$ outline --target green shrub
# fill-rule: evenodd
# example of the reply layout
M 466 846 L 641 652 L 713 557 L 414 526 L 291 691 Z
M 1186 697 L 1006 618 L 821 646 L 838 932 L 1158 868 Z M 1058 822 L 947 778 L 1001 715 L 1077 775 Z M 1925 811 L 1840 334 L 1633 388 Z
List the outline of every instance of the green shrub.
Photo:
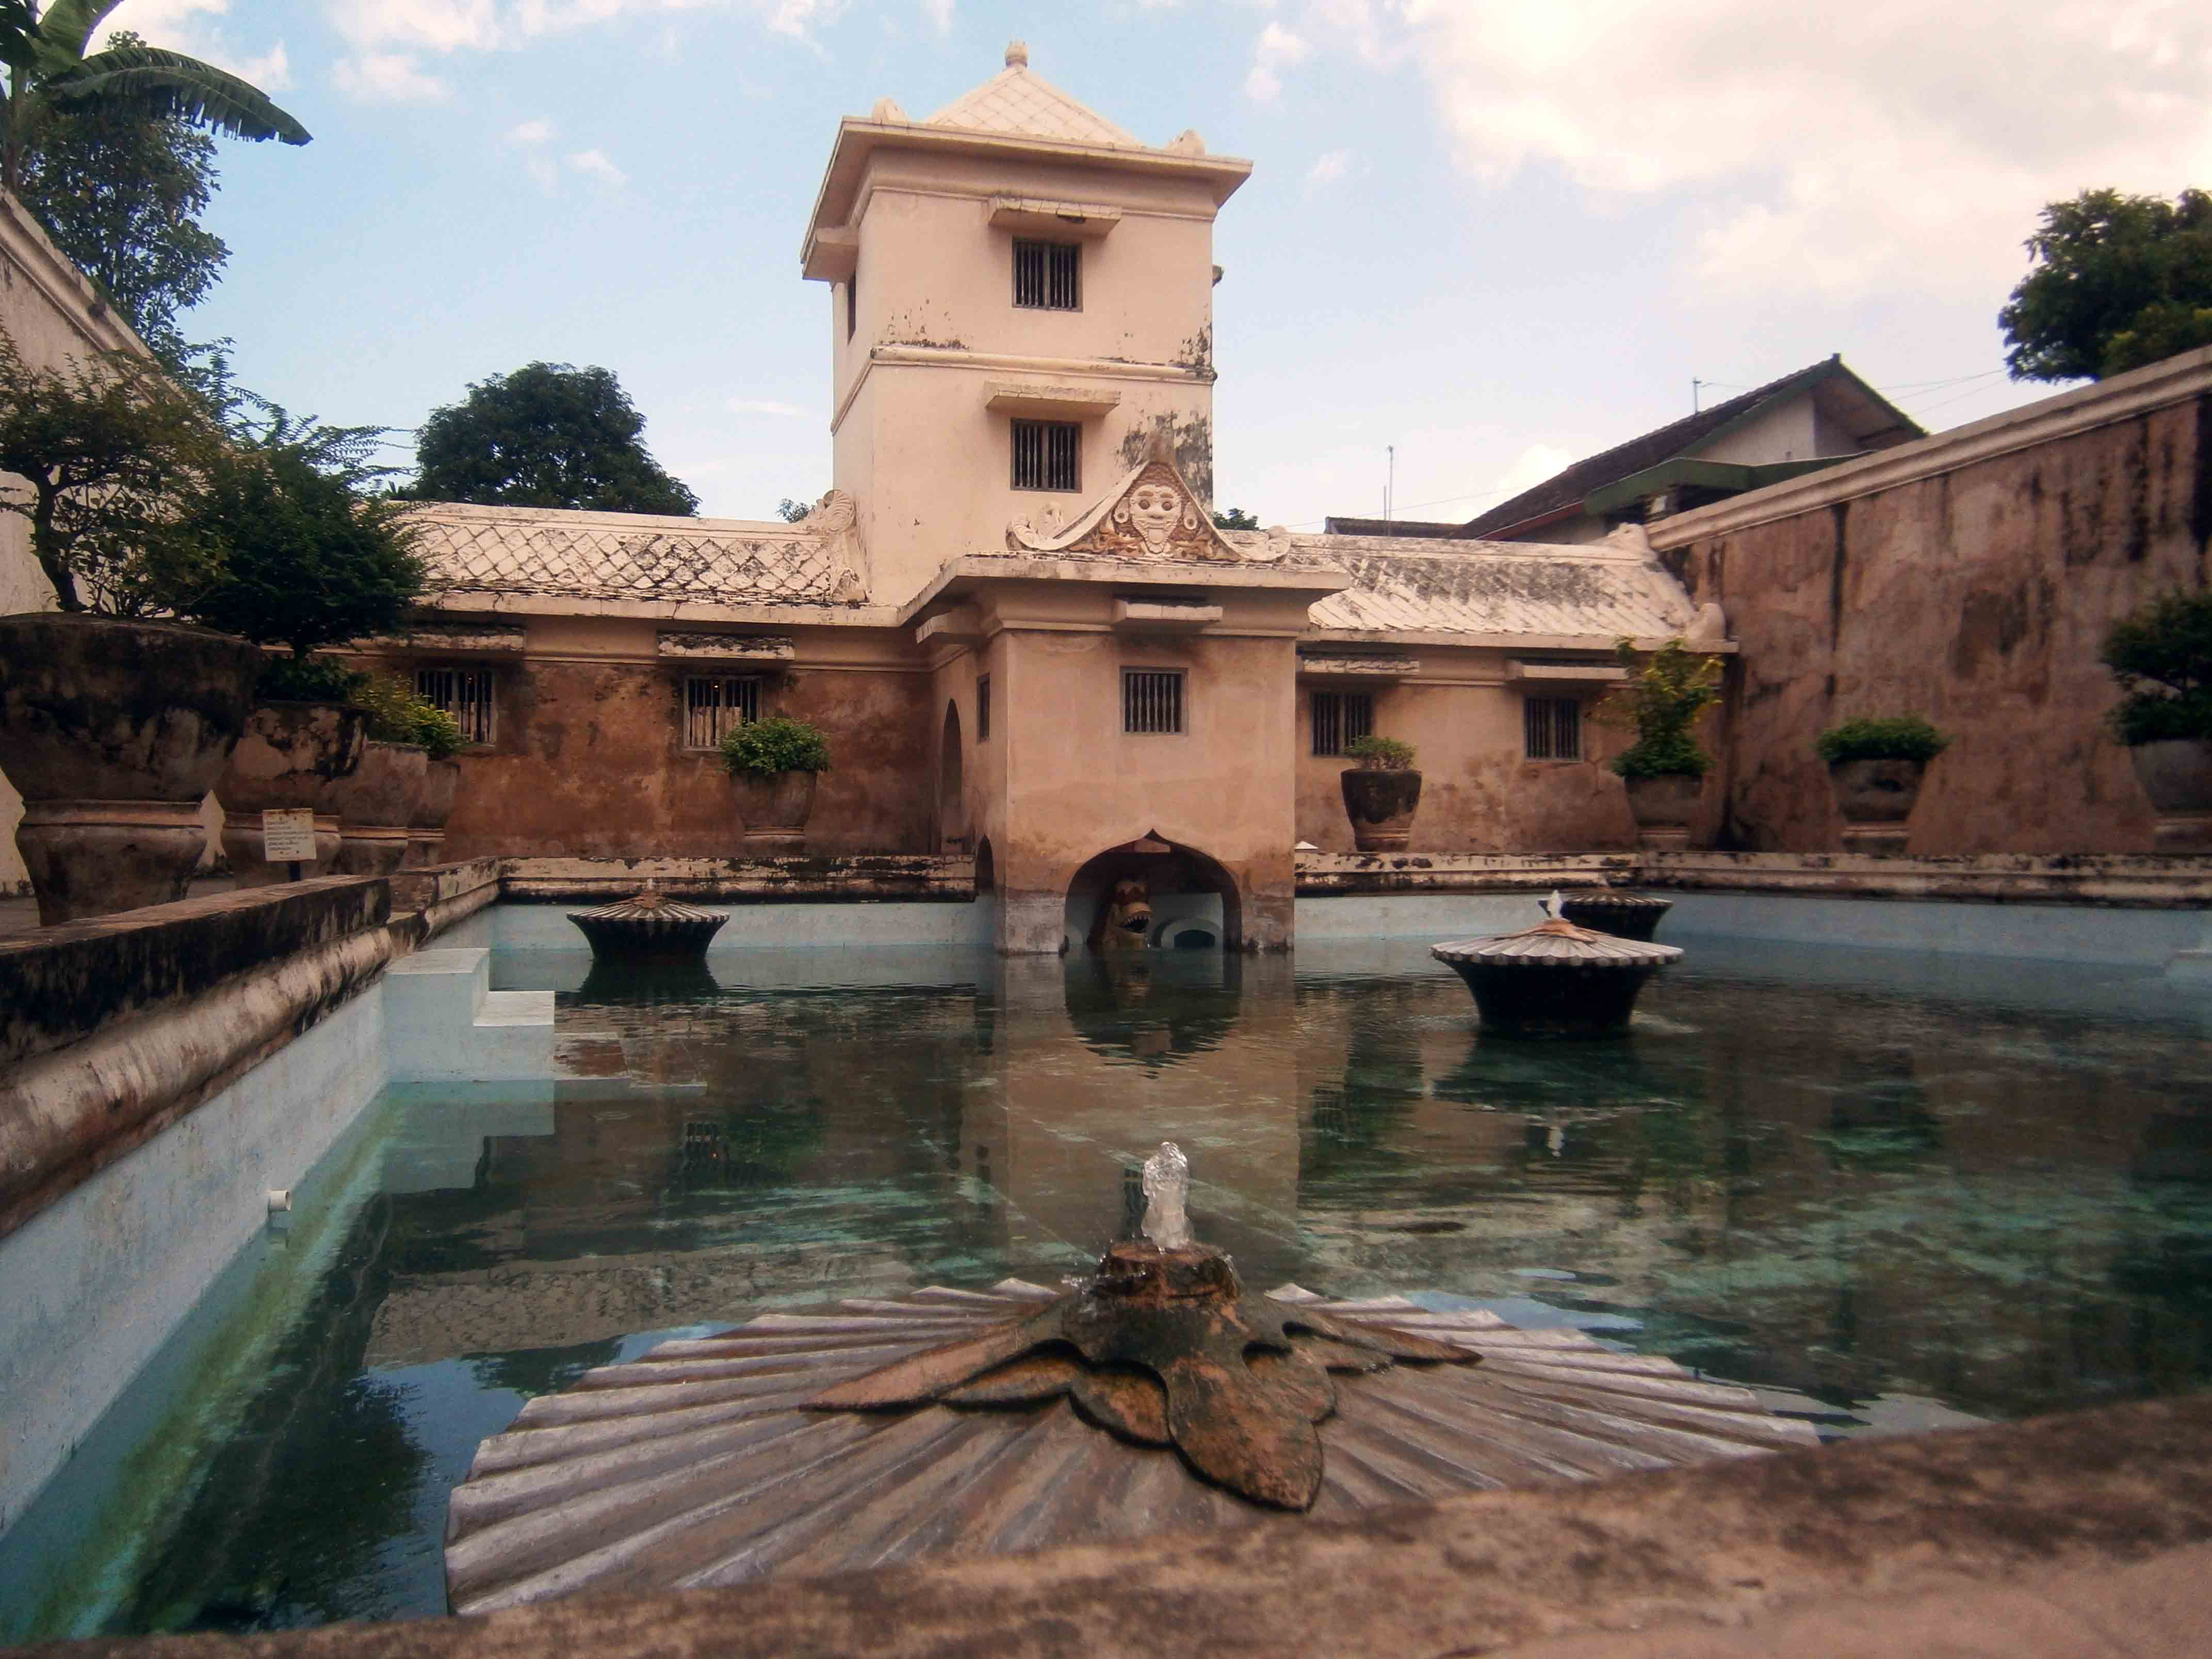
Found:
M 264 702 L 283 701 L 334 703 L 355 702 L 369 676 L 347 668 L 335 659 L 319 656 L 287 656 L 264 661 L 257 682 L 255 696 Z
M 447 759 L 464 746 L 463 732 L 456 719 L 417 696 L 401 681 L 387 675 L 368 675 L 352 696 L 351 702 L 368 714 L 368 735 L 371 740 L 422 745 L 434 760 Z
M 1635 731 L 1636 741 L 1610 764 L 1624 780 L 1666 775 L 1703 776 L 1712 760 L 1692 735 L 1692 727 L 1705 709 L 1720 698 L 1723 668 L 1718 657 L 1690 651 L 1678 636 L 1649 654 L 1638 651 L 1631 639 L 1616 641 L 1616 656 L 1632 673 L 1593 714 L 1601 724 Z
M 788 772 L 821 773 L 830 769 L 830 752 L 823 732 L 809 723 L 779 715 L 741 724 L 725 735 L 720 747 L 725 769 L 732 775 L 771 775 Z
M 2108 634 L 2100 659 L 2128 694 L 2108 717 L 2119 740 L 2129 746 L 2176 738 L 2212 738 L 2212 593 L 2175 593 L 2161 598 L 2113 626 Z
M 1927 763 L 1944 750 L 1952 740 L 1917 714 L 1891 717 L 1860 717 L 1847 721 L 1819 735 L 1815 746 L 1822 760 L 1832 765 L 1856 760 L 1899 760 Z
M 1413 746 L 1402 741 L 1378 735 L 1370 734 L 1356 738 L 1344 745 L 1343 754 L 1363 763 L 1363 769 L 1393 771 L 1410 769 L 1417 753 Z

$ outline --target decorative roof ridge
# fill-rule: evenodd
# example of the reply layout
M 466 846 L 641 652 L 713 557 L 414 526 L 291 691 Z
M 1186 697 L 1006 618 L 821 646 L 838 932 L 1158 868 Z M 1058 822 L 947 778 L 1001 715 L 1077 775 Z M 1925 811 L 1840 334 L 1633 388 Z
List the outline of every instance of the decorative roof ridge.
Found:
M 405 504 L 424 517 L 489 523 L 531 523 L 657 532 L 687 532 L 696 534 L 741 536 L 751 539 L 817 540 L 818 536 L 800 524 L 778 520 L 761 521 L 666 514 L 650 514 L 592 509 L 422 501 Z

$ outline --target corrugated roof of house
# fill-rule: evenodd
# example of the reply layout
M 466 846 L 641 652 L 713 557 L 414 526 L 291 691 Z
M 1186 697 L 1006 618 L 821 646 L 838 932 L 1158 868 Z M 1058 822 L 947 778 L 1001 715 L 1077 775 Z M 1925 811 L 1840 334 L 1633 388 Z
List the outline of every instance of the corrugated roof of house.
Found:
M 1905 436 L 1922 436 L 1921 428 L 1863 382 L 1835 356 L 1826 359 L 1575 463 L 1541 483 L 1481 513 L 1461 528 L 1459 534 L 1474 538 L 1579 505 L 1590 493 L 1690 452 L 1772 399 L 1841 375 L 1873 404 L 1894 414 Z
M 599 600 L 623 599 L 787 604 L 833 602 L 839 572 L 834 557 L 818 538 L 793 526 L 744 521 L 555 509 L 425 503 L 410 514 L 434 594 L 514 593 Z
M 1420 538 L 1331 535 L 1295 535 L 1291 559 L 1344 568 L 1353 577 L 1350 586 L 1311 605 L 1313 626 L 1324 630 L 1612 639 L 1665 637 L 1685 631 L 1698 609 L 1682 586 L 1650 555 L 1609 543 L 1573 546 L 1463 541 L 1447 552 Z
M 929 125 L 1133 148 L 1145 148 L 1141 141 L 1051 83 L 1030 73 L 1024 62 L 1014 64 L 928 118 Z

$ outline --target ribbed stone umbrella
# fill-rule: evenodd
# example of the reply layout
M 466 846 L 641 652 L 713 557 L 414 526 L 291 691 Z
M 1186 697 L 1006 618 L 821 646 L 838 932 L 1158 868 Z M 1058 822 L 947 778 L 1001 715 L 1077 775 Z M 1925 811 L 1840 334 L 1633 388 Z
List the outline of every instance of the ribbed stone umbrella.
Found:
M 1577 926 L 1555 915 L 1538 925 L 1512 934 L 1436 945 L 1431 954 L 1453 969 L 1473 991 L 1484 1030 L 1514 1037 L 1578 1038 L 1614 1036 L 1626 1031 L 1639 991 L 1654 974 L 1683 957 L 1680 948 L 1629 939 Z
M 1622 938 L 1649 942 L 1674 902 L 1653 894 L 1621 890 L 1599 889 L 1564 894 L 1558 915 L 1576 925 Z
M 1146 1240 L 1111 1246 L 1093 1279 L 1065 1292 L 1010 1279 L 982 1291 L 932 1286 L 900 1299 L 853 1298 L 814 1314 L 768 1314 L 714 1337 L 663 1343 L 636 1362 L 593 1370 L 567 1393 L 531 1400 L 509 1431 L 485 1441 L 451 1500 L 446 1559 L 452 1608 L 470 1614 L 586 1591 L 647 1593 L 1206 1528 L 1287 1525 L 1479 1490 L 1559 1483 L 1818 1443 L 1810 1425 L 1768 1414 L 1748 1389 L 1699 1381 L 1665 1358 L 1613 1352 L 1577 1331 L 1519 1331 L 1486 1311 L 1430 1312 L 1400 1297 L 1331 1303 L 1292 1285 L 1256 1297 L 1244 1293 L 1226 1259 L 1182 1232 L 1180 1156 L 1169 1146 L 1146 1165 Z
M 568 913 L 568 919 L 584 933 L 596 958 L 660 963 L 702 958 L 713 937 L 728 918 L 720 913 L 684 904 L 649 889 L 624 901 L 585 911 Z

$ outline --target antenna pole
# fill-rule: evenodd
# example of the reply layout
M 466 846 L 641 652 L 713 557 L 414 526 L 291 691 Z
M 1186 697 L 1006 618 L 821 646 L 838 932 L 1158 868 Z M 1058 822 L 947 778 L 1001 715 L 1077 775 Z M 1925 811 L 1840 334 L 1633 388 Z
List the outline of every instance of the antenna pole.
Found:
M 1700 393 L 1702 380 L 1693 377 L 1692 381 L 1692 414 L 1699 412 Z
M 1383 516 L 1386 522 L 1392 520 L 1395 489 L 1395 445 L 1386 446 L 1386 454 L 1388 458 L 1388 469 Z

